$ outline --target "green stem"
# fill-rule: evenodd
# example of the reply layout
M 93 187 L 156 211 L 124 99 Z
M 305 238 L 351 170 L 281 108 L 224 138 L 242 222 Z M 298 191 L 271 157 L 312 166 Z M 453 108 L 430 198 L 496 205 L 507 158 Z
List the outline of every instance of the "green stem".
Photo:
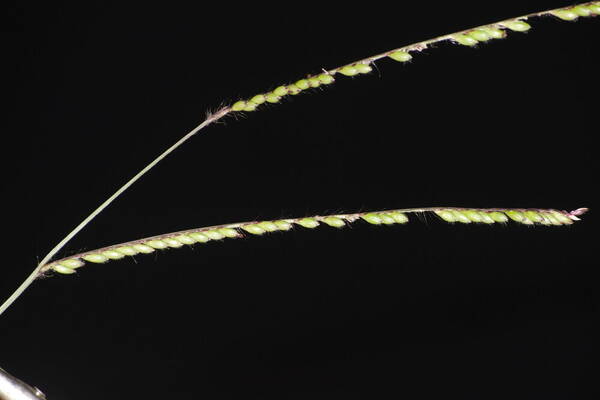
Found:
M 0 307 L 0 315 L 25 291 L 40 274 L 42 270 L 52 258 L 59 251 L 77 234 L 90 222 L 132 185 L 155 166 L 162 160 L 202 129 L 221 118 L 227 111 L 227 109 L 223 109 L 211 115 L 203 122 L 180 139 L 151 162 L 134 176 L 96 209 L 59 242 L 42 260 L 27 278 Z

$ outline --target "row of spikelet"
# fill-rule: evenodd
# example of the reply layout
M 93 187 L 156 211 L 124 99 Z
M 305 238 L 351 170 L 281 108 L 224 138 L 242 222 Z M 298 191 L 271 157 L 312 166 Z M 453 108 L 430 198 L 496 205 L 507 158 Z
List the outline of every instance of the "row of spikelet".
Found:
M 507 36 L 506 29 L 517 32 L 525 32 L 531 29 L 530 25 L 521 18 L 517 18 L 474 28 L 458 33 L 449 35 L 390 51 L 381 55 L 369 58 L 315 75 L 307 77 L 286 85 L 282 85 L 269 92 L 258 94 L 246 100 L 239 100 L 230 107 L 231 111 L 239 112 L 243 111 L 248 112 L 254 111 L 261 105 L 267 103 L 279 103 L 283 97 L 290 95 L 296 95 L 306 90 L 324 85 L 329 85 L 335 82 L 334 75 L 339 74 L 351 77 L 357 75 L 370 73 L 372 69 L 371 63 L 377 59 L 386 57 L 402 63 L 408 62 L 413 58 L 410 51 L 421 51 L 427 44 L 446 40 L 450 40 L 455 43 L 467 46 L 473 46 L 494 39 L 501 39 Z M 547 13 L 563 20 L 570 21 L 576 20 L 580 17 L 586 17 L 600 15 L 600 2 L 589 2 L 581 5 L 553 10 Z
M 254 235 L 262 235 L 269 232 L 288 231 L 295 225 L 310 229 L 315 228 L 322 224 L 337 228 L 341 228 L 360 219 L 374 225 L 383 225 L 404 224 L 410 221 L 407 214 L 416 213 L 433 212 L 444 221 L 451 223 L 480 223 L 485 224 L 506 223 L 511 220 L 517 223 L 527 225 L 551 225 L 556 226 L 569 225 L 578 220 L 577 216 L 584 213 L 587 209 L 581 209 L 571 212 L 552 210 L 522 209 L 476 209 L 454 208 L 428 208 L 424 209 L 395 210 L 350 214 L 319 216 L 232 224 L 221 226 L 202 228 L 168 234 L 125 243 L 83 253 L 67 258 L 55 261 L 47 265 L 44 270 L 51 270 L 63 274 L 72 274 L 87 261 L 93 263 L 102 263 L 140 254 L 148 254 L 158 250 L 174 248 L 228 238 L 240 238 L 246 233 Z

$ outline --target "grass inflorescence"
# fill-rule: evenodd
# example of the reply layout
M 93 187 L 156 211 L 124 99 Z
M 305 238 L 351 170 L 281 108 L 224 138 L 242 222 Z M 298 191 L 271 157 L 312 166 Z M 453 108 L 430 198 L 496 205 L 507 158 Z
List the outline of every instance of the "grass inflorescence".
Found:
M 227 238 L 239 238 L 248 235 L 263 235 L 270 232 L 289 231 L 296 225 L 311 230 L 325 224 L 335 228 L 341 228 L 360 220 L 373 225 L 391 225 L 409 223 L 409 214 L 422 213 L 433 213 L 446 222 L 468 224 L 474 223 L 487 224 L 501 224 L 511 221 L 524 225 L 560 226 L 573 224 L 588 209 L 582 208 L 570 212 L 551 209 L 487 209 L 444 207 L 434 207 L 341 214 L 261 221 L 245 222 L 199 228 L 160 235 L 115 245 L 82 253 L 55 261 L 42 268 L 42 273 L 52 270 L 62 274 L 72 274 L 86 263 L 102 263 L 140 254 L 148 254 L 160 250 L 179 248 L 184 246 L 221 240 Z
M 472 47 L 492 40 L 506 38 L 509 31 L 524 32 L 531 30 L 531 25 L 527 22 L 532 17 L 551 16 L 568 21 L 574 21 L 582 17 L 592 17 L 600 15 L 600 2 L 594 1 L 578 5 L 537 12 L 440 36 L 398 48 L 313 75 L 309 75 L 292 83 L 281 85 L 267 92 L 257 94 L 247 99 L 238 100 L 232 105 L 223 107 L 208 116 L 206 120 L 194 128 L 142 169 L 105 201 L 60 241 L 40 262 L 30 275 L 0 307 L 0 315 L 12 304 L 35 279 L 50 269 L 65 274 L 72 273 L 86 262 L 102 262 L 142 253 L 151 253 L 157 249 L 150 244 L 164 248 L 173 248 L 202 241 L 204 236 L 209 240 L 217 240 L 223 237 L 238 237 L 243 228 L 233 227 L 225 231 L 196 232 L 205 235 L 195 240 L 190 234 L 179 239 L 171 238 L 155 238 L 156 242 L 149 244 L 140 242 L 118 249 L 108 248 L 70 258 L 71 261 L 60 260 L 49 263 L 58 252 L 91 221 L 132 185 L 167 156 L 201 130 L 231 113 L 256 111 L 263 104 L 280 102 L 284 97 L 297 95 L 310 89 L 334 83 L 337 75 L 352 77 L 371 73 L 375 61 L 386 58 L 402 63 L 408 63 L 414 55 L 426 49 L 432 44 L 445 41 Z M 348 222 L 348 217 L 329 216 L 327 220 L 322 220 L 316 217 L 286 223 L 309 227 L 323 223 L 333 226 L 342 227 Z M 517 221 L 520 214 L 514 214 L 512 218 L 508 213 L 503 213 L 515 222 L 554 225 L 551 214 L 536 217 L 532 215 Z M 467 222 L 468 217 L 462 213 L 457 214 L 457 221 L 450 221 L 451 215 L 444 213 L 440 216 L 451 222 Z M 493 217 L 488 215 L 481 221 L 468 222 L 489 222 Z M 264 227 L 249 228 L 259 232 L 259 228 L 266 231 Z M 379 216 L 380 220 L 390 221 L 390 219 Z M 517 209 L 515 213 L 523 213 Z M 372 222 L 378 220 L 371 217 Z

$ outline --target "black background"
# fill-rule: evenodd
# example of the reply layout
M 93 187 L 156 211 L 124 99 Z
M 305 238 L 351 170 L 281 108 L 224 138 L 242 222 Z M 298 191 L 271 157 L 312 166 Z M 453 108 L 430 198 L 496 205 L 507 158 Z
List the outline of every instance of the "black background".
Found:
M 419 54 L 407 66 L 383 59 L 370 76 L 339 78 L 336 84 L 211 125 L 138 182 L 67 246 L 61 255 L 170 231 L 238 221 L 419 206 L 593 208 L 584 221 L 569 227 L 451 226 L 427 215 L 404 226 L 376 227 L 360 222 L 340 231 L 330 227 L 213 243 L 83 268 L 78 274 L 38 280 L 0 319 L 0 367 L 43 390 L 49 399 L 166 398 L 254 399 L 499 398 L 587 399 L 597 396 L 598 289 L 596 224 L 591 196 L 597 182 L 594 172 L 598 116 L 600 18 L 581 19 L 576 24 L 542 17 L 532 21 L 533 30 L 471 49 L 446 43 Z M 205 112 L 319 71 L 431 37 L 535 11 L 569 5 L 566 1 L 472 2 L 445 3 L 289 3 L 276 6 L 161 2 L 156 3 L 50 2 L 39 7 L 23 1 L 7 8 L 9 23 L 3 25 L 5 94 L 13 108 L 4 108 L 2 202 L 4 211 L 0 295 L 6 298 L 44 256 L 73 227 L 151 159 L 204 119 Z

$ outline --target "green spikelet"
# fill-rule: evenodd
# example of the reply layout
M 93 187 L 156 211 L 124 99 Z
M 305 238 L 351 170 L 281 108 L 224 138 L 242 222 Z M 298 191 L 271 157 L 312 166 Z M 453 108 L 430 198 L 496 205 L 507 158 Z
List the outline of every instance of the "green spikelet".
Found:
M 301 90 L 305 90 L 309 88 L 310 87 L 309 82 L 305 79 L 301 79 L 296 82 L 295 85 L 297 87 Z
M 274 93 L 268 93 L 265 97 L 266 101 L 270 103 L 278 103 L 280 100 L 282 98 Z
M 195 240 L 191 237 L 187 235 L 183 235 L 183 234 L 175 237 L 173 238 L 183 244 L 188 245 L 190 245 L 196 243 L 196 240 Z
M 93 254 L 88 254 L 84 256 L 83 255 L 83 259 L 89 262 L 96 263 L 104 263 L 108 261 L 107 257 L 101 254 L 97 253 L 91 253 Z
M 308 78 L 308 82 L 310 87 L 315 88 L 319 87 L 321 84 L 321 82 L 319 78 L 317 77 L 310 77 L 312 78 Z
M 583 6 L 584 5 L 580 5 L 573 7 L 571 10 L 577 14 L 578 15 L 584 17 L 589 17 L 592 13 L 592 12 L 589 7 Z
M 495 222 L 493 218 L 486 212 L 482 212 L 478 213 L 480 214 L 482 221 L 480 221 L 486 224 L 494 224 Z
M 115 251 L 117 251 L 125 255 L 126 256 L 133 256 L 139 253 L 138 249 L 137 251 L 133 246 L 122 246 L 115 249 Z
M 346 76 L 354 76 L 360 73 L 356 67 L 354 66 L 345 66 L 339 70 L 340 73 Z
M 462 211 L 458 210 L 450 210 L 454 216 L 457 222 L 468 224 L 471 223 L 471 219 L 466 216 Z
M 319 222 L 316 219 L 312 218 L 304 218 L 297 221 L 295 222 L 298 224 L 306 228 L 312 229 L 313 228 L 317 228 L 315 227 L 319 226 Z
M 59 264 L 54 264 L 56 265 L 52 265 L 52 270 L 54 270 L 56 272 L 63 274 L 72 274 L 76 273 L 75 269 L 70 269 L 72 268 L 65 267 Z
M 449 210 L 436 210 L 435 213 L 443 220 L 447 222 L 452 223 L 457 222 L 457 218 L 453 212 Z
M 464 210 L 463 213 L 470 221 L 475 222 L 477 223 L 482 222 L 482 217 L 479 212 L 480 211 L 474 210 Z
M 378 214 L 372 213 L 368 213 L 370 214 L 361 215 L 361 218 L 367 222 L 374 225 L 378 225 L 382 224 L 382 220 Z
M 205 243 L 211 240 L 208 236 L 201 232 L 193 232 L 188 235 L 192 238 L 197 242 L 200 243 Z
M 299 94 L 302 90 L 295 84 L 292 84 L 288 85 L 288 93 L 291 95 L 295 95 Z
M 504 30 L 489 26 L 487 27 L 480 28 L 491 38 L 496 39 L 501 39 L 506 37 L 507 35 L 505 31 Z
M 558 212 L 559 211 L 552 211 L 552 215 L 560 222 L 563 224 L 568 225 L 573 224 L 573 220 L 568 217 L 562 213 Z
M 330 84 L 334 82 L 336 80 L 329 74 L 322 74 L 318 76 L 319 81 L 323 84 Z
M 109 259 L 114 260 L 120 259 L 125 257 L 125 255 L 121 253 L 114 250 L 105 250 L 107 251 L 103 251 L 101 254 Z
M 155 249 L 164 249 L 168 247 L 168 246 L 164 241 L 160 240 L 150 240 L 150 241 L 143 243 L 146 245 L 151 247 Z
M 134 244 L 132 247 L 137 251 L 140 253 L 149 254 L 155 251 L 153 248 L 144 244 L 140 243 L 141 244 Z
M 263 221 L 258 224 L 258 226 L 268 232 L 274 232 L 279 230 L 279 229 L 275 223 L 271 221 Z
M 379 213 L 379 216 L 383 224 L 389 225 L 393 224 L 397 223 L 396 222 L 392 216 L 386 213 Z
M 244 110 L 246 106 L 246 102 L 244 101 L 236 101 L 231 107 L 232 110 L 235 111 L 240 111 Z
M 362 74 L 370 73 L 372 71 L 372 67 L 369 65 L 365 63 L 358 63 L 354 66 L 358 72 Z
M 330 216 L 332 217 L 327 217 L 321 220 L 324 222 L 324 223 L 332 227 L 341 228 L 346 226 L 345 221 L 341 218 Z
M 257 104 L 252 102 L 247 102 L 244 108 L 243 107 L 243 111 L 252 112 L 250 111 L 255 111 L 257 107 Z
M 273 90 L 273 93 L 278 96 L 284 96 L 288 94 L 288 88 L 285 86 L 280 86 Z
M 476 39 L 467 35 L 463 34 L 456 34 L 451 36 L 452 40 L 462 45 L 469 46 L 474 46 L 479 43 Z
M 391 58 L 396 61 L 401 62 L 407 62 L 411 60 L 412 56 L 406 51 L 394 51 L 387 56 Z
M 230 238 L 235 238 L 239 237 L 239 234 L 236 229 L 230 228 L 222 228 L 218 230 L 219 233 L 225 237 Z
M 217 230 L 216 229 L 214 230 L 208 230 L 203 232 L 206 236 L 212 240 L 220 240 L 224 238 L 225 236 Z
M 264 95 L 262 94 L 258 94 L 251 98 L 250 101 L 251 102 L 257 105 L 263 104 L 266 100 Z
M 277 226 L 278 230 L 287 231 L 291 229 L 292 229 L 292 224 L 284 220 L 279 220 L 274 222 L 274 224 Z
M 560 10 L 552 11 L 551 14 L 563 20 L 568 21 L 572 21 L 576 20 L 579 16 L 577 13 L 571 10 L 566 9 L 562 9 Z
M 537 212 L 535 211 L 529 210 L 524 213 L 525 217 L 535 223 L 540 223 L 544 221 L 543 217 Z
M 523 223 L 526 219 L 522 212 L 514 210 L 509 210 L 504 213 L 508 216 L 508 217 L 514 221 L 519 223 Z
M 409 220 L 406 214 L 403 213 L 398 211 L 395 211 L 388 214 L 389 215 L 393 218 L 396 223 L 403 224 L 408 222 Z
M 476 29 L 466 34 L 470 37 L 480 42 L 484 42 L 489 40 L 492 38 L 485 30 L 481 29 Z
M 528 31 L 531 27 L 529 24 L 523 21 L 517 20 L 513 20 L 511 21 L 503 22 L 502 25 L 509 29 L 513 31 L 519 32 L 523 32 Z
M 550 220 L 553 225 L 558 226 L 563 225 L 563 223 L 552 213 L 545 213 L 546 218 Z
M 247 232 L 254 235 L 261 235 L 265 233 L 265 230 L 262 228 L 257 224 L 251 224 L 247 225 L 244 225 L 240 228 Z
M 67 268 L 74 269 L 82 267 L 85 264 L 79 259 L 68 259 L 60 262 L 60 265 Z
M 489 217 L 493 219 L 495 222 L 502 223 L 506 223 L 508 220 L 508 218 L 504 213 L 496 211 L 494 211 L 489 213 L 488 212 Z

